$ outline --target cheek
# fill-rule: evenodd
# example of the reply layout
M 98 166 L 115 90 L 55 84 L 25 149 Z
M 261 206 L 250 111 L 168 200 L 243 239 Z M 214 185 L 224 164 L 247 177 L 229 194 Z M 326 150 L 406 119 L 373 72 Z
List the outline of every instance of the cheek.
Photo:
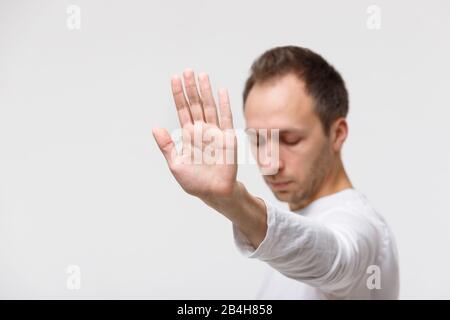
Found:
M 290 175 L 299 177 L 304 176 L 305 171 L 309 168 L 309 164 L 307 156 L 303 152 L 288 150 L 284 151 L 280 149 L 280 158 L 283 162 L 285 169 Z
M 300 181 L 306 178 L 317 160 L 316 150 L 312 150 L 305 145 L 300 148 L 298 145 L 296 149 L 286 149 L 284 150 L 280 149 L 280 156 L 284 163 L 285 167 L 291 176 L 297 177 Z

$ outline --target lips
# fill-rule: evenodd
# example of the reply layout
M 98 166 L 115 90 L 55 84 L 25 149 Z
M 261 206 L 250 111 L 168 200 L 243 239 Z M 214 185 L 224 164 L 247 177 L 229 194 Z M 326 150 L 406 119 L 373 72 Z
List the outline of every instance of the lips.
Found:
M 291 182 L 292 181 L 287 181 L 283 182 L 278 182 L 274 183 L 270 182 L 268 183 L 275 189 L 283 189 L 287 187 Z

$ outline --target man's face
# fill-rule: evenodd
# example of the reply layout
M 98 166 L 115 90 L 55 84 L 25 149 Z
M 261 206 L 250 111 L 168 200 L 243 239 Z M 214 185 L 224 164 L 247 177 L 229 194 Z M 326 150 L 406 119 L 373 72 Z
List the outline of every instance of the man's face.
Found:
M 276 174 L 263 176 L 265 181 L 280 201 L 288 202 L 291 207 L 303 207 L 317 193 L 330 170 L 335 163 L 335 156 L 332 150 L 329 138 L 325 136 L 320 120 L 314 111 L 314 102 L 312 97 L 306 92 L 303 81 L 291 73 L 280 78 L 254 86 L 249 93 L 245 105 L 245 116 L 247 129 L 279 129 L 279 153 L 278 170 Z M 266 145 L 271 145 L 269 140 Z M 259 159 L 257 163 L 261 166 Z

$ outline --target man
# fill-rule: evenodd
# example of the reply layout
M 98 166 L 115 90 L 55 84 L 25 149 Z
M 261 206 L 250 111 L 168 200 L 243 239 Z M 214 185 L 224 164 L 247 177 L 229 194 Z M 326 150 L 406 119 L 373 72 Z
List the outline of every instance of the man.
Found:
M 254 150 L 265 147 L 278 155 L 275 170 L 263 177 L 279 201 L 288 202 L 290 211 L 278 208 L 271 203 L 249 193 L 242 182 L 237 181 L 236 144 L 228 95 L 225 89 L 219 89 L 219 115 L 212 94 L 208 75 L 201 73 L 198 78 L 200 92 L 198 92 L 194 72 L 188 68 L 183 74 L 186 97 L 184 93 L 182 80 L 177 76 L 172 77 L 172 89 L 183 134 L 182 152 L 178 154 L 170 136 L 165 129 L 153 128 L 153 134 L 175 178 L 186 192 L 197 197 L 232 221 L 235 243 L 242 254 L 268 263 L 272 267 L 257 298 L 273 299 L 398 299 L 399 283 L 398 261 L 394 238 L 386 222 L 372 207 L 365 196 L 353 188 L 342 163 L 341 150 L 348 133 L 346 118 L 348 111 L 348 97 L 344 82 L 339 73 L 319 55 L 307 49 L 293 46 L 269 49 L 253 63 L 243 94 L 246 130 L 277 132 L 278 140 L 269 135 L 256 135 Z M 231 152 L 231 161 L 195 161 L 196 155 L 206 152 L 211 145 L 222 160 Z M 257 155 L 258 165 L 262 168 L 267 165 Z

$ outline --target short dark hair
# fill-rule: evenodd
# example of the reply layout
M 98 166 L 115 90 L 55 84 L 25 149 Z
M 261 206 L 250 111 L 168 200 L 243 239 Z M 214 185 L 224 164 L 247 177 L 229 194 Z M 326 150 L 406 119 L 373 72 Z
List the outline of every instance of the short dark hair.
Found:
M 315 111 L 321 122 L 325 133 L 328 137 L 332 122 L 340 117 L 346 117 L 348 112 L 349 106 L 348 95 L 344 80 L 336 69 L 331 65 L 320 55 L 306 48 L 295 46 L 284 46 L 273 48 L 265 52 L 254 61 L 251 67 L 249 76 L 245 84 L 243 95 L 243 100 L 244 106 L 249 93 L 255 84 L 264 82 L 292 73 L 296 75 L 304 81 L 307 92 L 312 96 L 315 102 Z

